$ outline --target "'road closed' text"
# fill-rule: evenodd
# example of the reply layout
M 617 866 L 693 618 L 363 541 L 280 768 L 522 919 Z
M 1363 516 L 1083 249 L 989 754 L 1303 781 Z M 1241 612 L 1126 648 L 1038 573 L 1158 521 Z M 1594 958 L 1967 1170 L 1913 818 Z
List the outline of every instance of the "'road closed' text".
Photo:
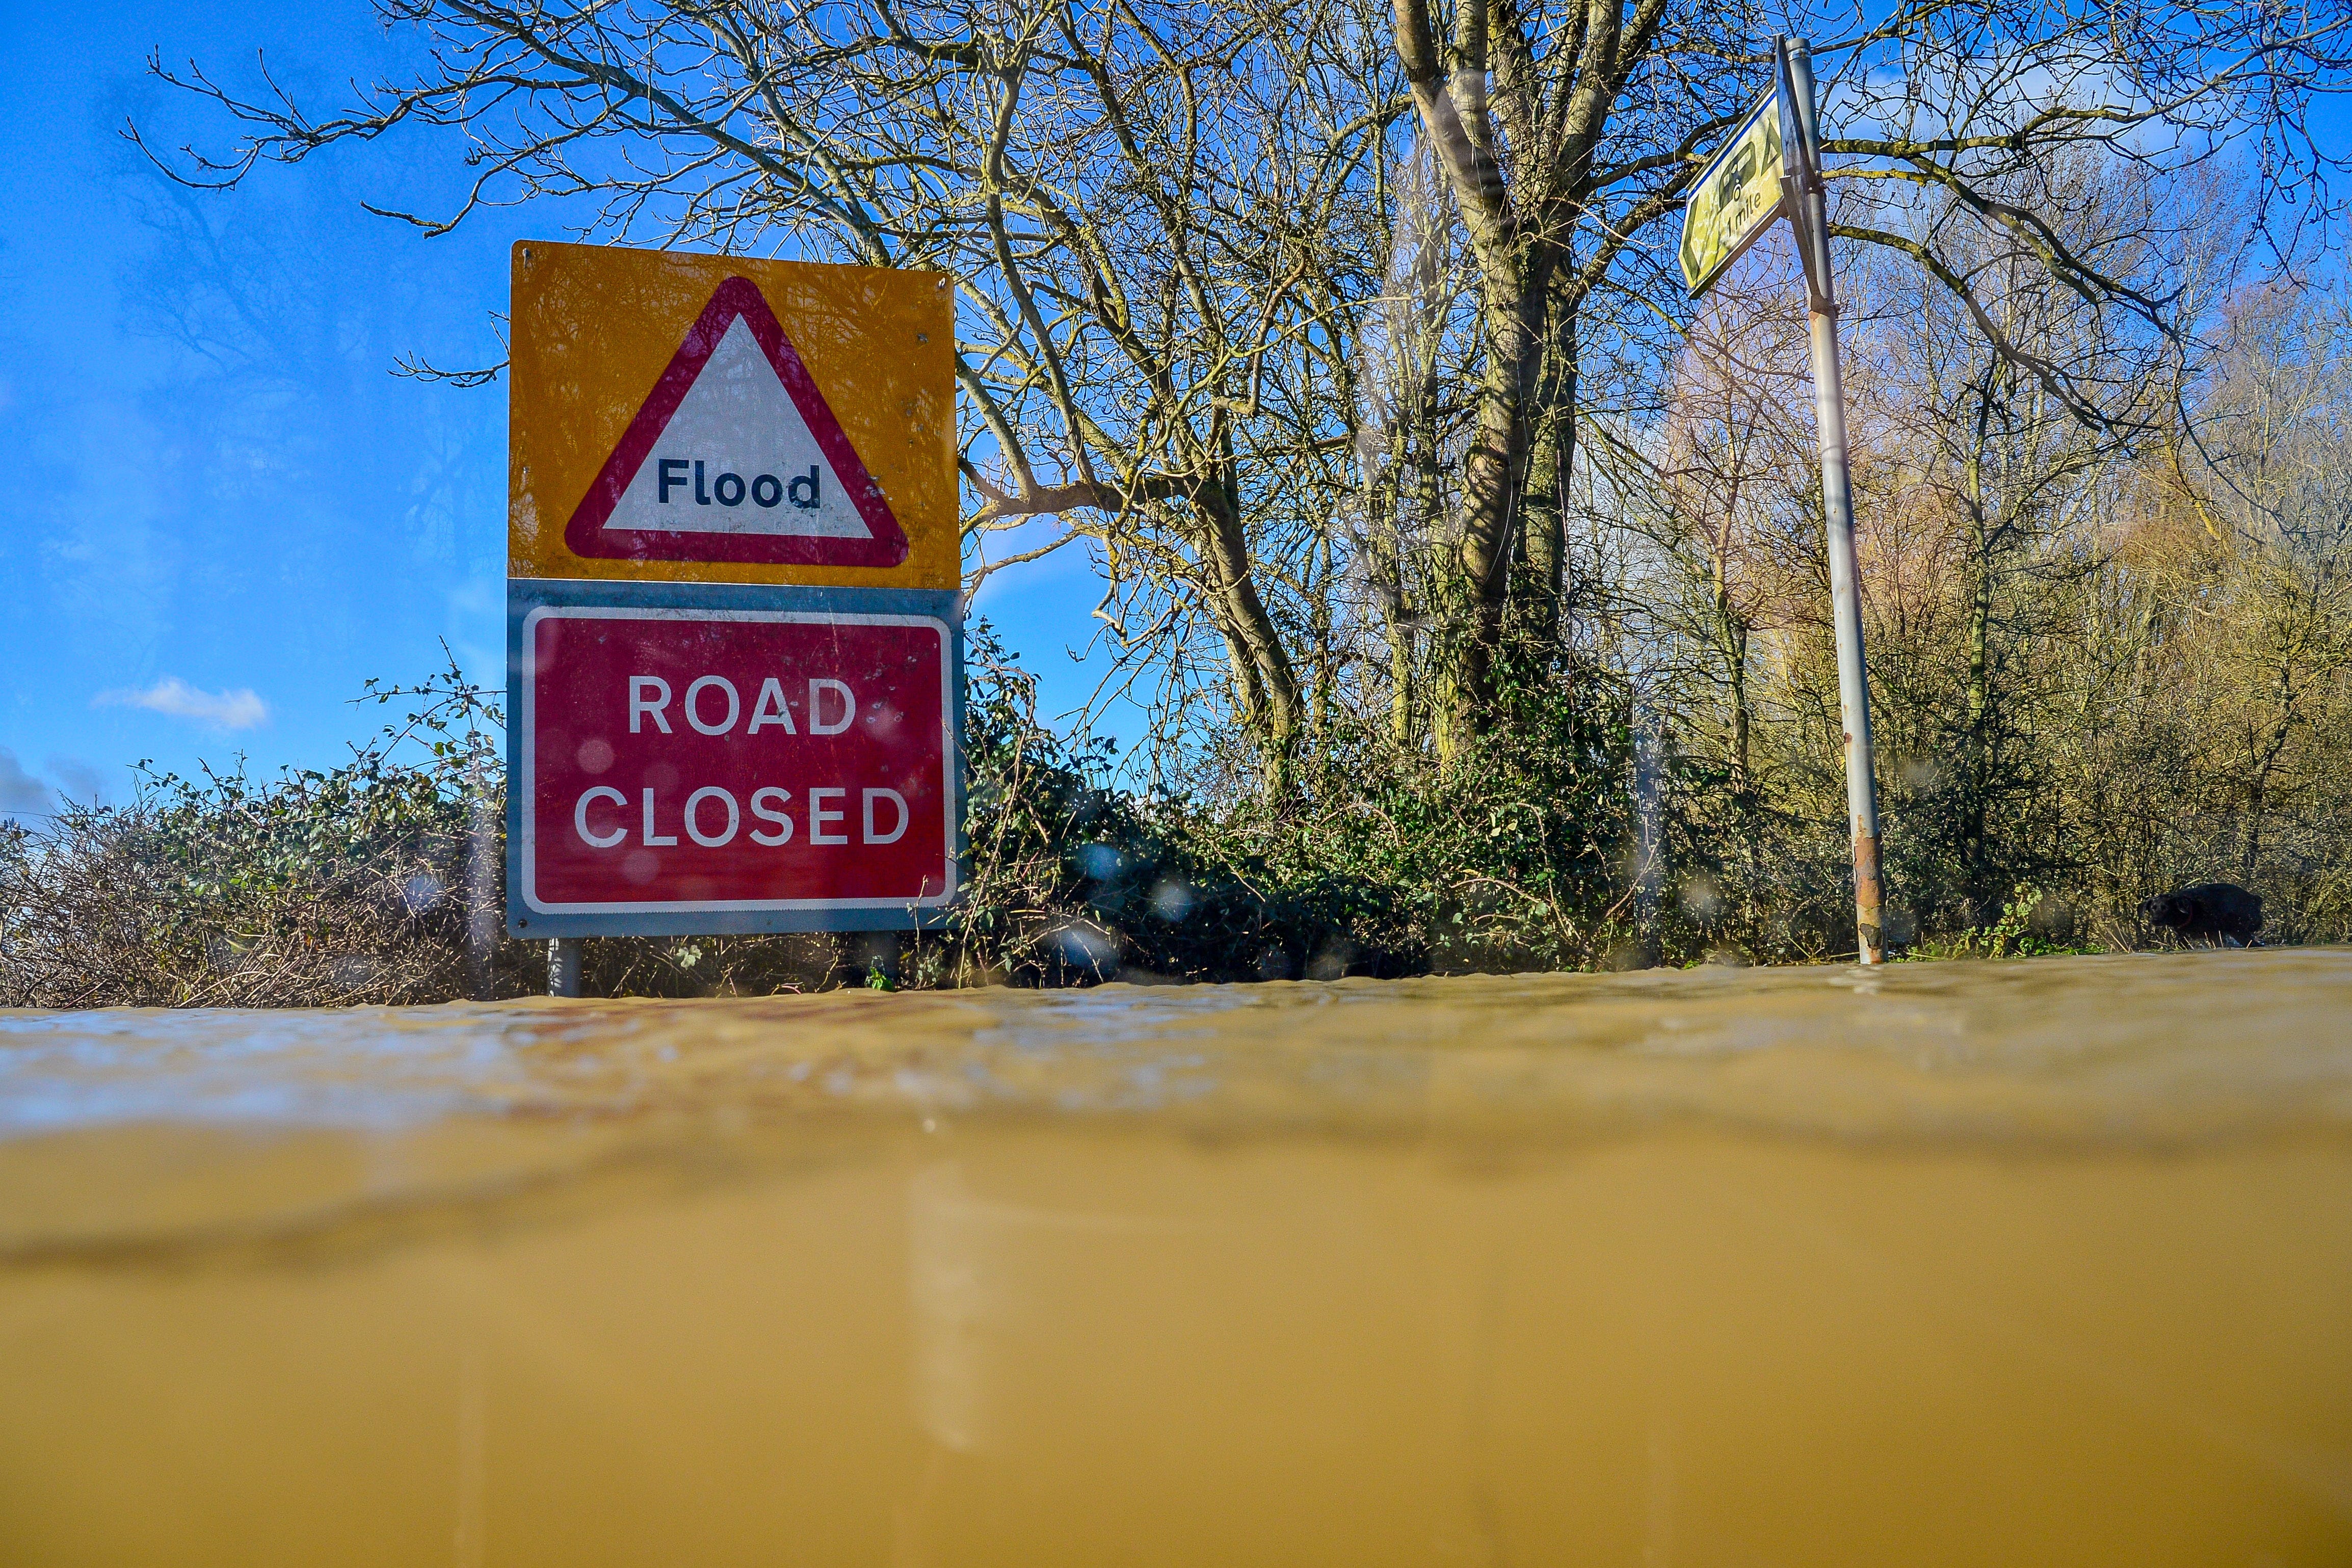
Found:
M 625 611 L 584 607 L 540 611 L 530 631 L 530 787 L 525 828 L 531 900 L 547 911 L 666 907 L 738 910 L 774 902 L 802 908 L 941 903 L 957 881 L 950 627 L 928 617 L 799 612 Z
M 641 790 L 640 842 L 652 848 L 677 844 L 677 831 L 661 831 L 666 823 L 705 849 L 732 845 L 744 825 L 743 804 L 724 787 L 707 785 L 686 793 L 682 810 L 673 818 L 652 787 Z M 883 786 L 862 789 L 862 825 L 855 840 L 844 827 L 851 813 L 831 803 L 843 800 L 853 792 L 844 786 L 806 790 L 806 843 L 824 846 L 896 844 L 905 834 L 910 820 L 908 802 L 901 792 Z M 573 810 L 573 830 L 587 846 L 597 851 L 617 850 L 630 841 L 629 799 L 620 789 L 595 785 L 581 794 Z M 793 790 L 765 785 L 749 792 L 748 804 L 756 824 L 746 836 L 752 844 L 778 848 L 793 841 Z

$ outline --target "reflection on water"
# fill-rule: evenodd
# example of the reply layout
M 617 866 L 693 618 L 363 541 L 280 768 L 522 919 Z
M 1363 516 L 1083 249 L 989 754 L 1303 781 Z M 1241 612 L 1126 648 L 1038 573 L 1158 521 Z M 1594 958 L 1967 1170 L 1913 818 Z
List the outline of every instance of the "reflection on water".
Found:
M 2343 1563 L 2352 1552 L 2352 955 L 2306 951 L 1832 970 L 661 1003 L 528 1004 L 331 1013 L 0 1015 L 0 1562 L 207 1563 Z

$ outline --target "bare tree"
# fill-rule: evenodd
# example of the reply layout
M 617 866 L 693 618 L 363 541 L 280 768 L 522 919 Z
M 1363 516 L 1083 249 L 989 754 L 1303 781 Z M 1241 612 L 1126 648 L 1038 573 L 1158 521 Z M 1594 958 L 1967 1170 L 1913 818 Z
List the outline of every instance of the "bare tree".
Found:
M 1090 539 L 1110 578 L 1111 624 L 1150 643 L 1204 620 L 1225 650 L 1235 709 L 1260 745 L 1277 790 L 1303 715 L 1294 653 L 1271 607 L 1251 509 L 1271 480 L 1250 464 L 1273 356 L 1345 325 L 1384 260 L 1334 254 L 1334 236 L 1366 231 L 1359 208 L 1402 100 L 1384 99 L 1386 58 L 1339 0 L 1304 5 L 973 4 L 881 0 L 824 9 L 759 0 L 708 5 L 557 5 L 382 0 L 386 23 L 414 25 L 429 47 L 416 79 L 377 86 L 346 114 L 320 119 L 282 93 L 244 99 L 194 68 L 165 78 L 215 99 L 247 132 L 233 152 L 189 152 L 171 165 L 190 183 L 233 185 L 257 166 L 420 125 L 464 131 L 477 178 L 456 211 L 401 216 L 437 234 L 481 205 L 558 197 L 593 204 L 589 232 L 732 249 L 793 248 L 874 265 L 945 269 L 961 285 L 957 374 L 964 396 L 967 531 L 974 541 L 1034 516 L 1059 515 L 1067 526 L 1021 559 Z
M 2093 6 L 2066 0 L 1999 9 L 1932 0 L 1871 20 L 1642 0 L 1457 0 L 1447 17 L 1427 0 L 1395 0 L 1395 43 L 1422 123 L 1451 184 L 1480 274 L 1482 348 L 1476 434 L 1465 459 L 1458 548 L 1452 576 L 1455 657 L 1445 672 L 1456 739 L 1477 723 L 1517 564 L 1531 594 L 1548 594 L 1552 472 L 1573 444 L 1559 400 L 1572 405 L 1585 310 L 1602 290 L 1673 297 L 1657 226 L 1678 204 L 1705 152 L 1766 83 L 1769 32 L 1822 28 L 1815 57 L 1826 58 L 1832 181 L 1864 196 L 1842 203 L 1832 233 L 1907 255 L 1961 302 L 1986 340 L 2080 419 L 2105 418 L 2101 367 L 2042 357 L 2007 335 L 1964 251 L 1988 228 L 2090 305 L 2171 326 L 2174 300 L 2068 238 L 2062 168 L 2070 151 L 2095 146 L 2117 157 L 2177 168 L 2247 142 L 2262 149 L 2264 214 L 2315 211 L 2313 182 L 2334 166 L 2304 122 L 2315 89 L 2342 85 L 2352 22 L 2340 13 L 2284 16 L 2252 5 L 2191 9 L 2150 0 Z
M 2028 245 L 1999 226 L 1969 224 L 1944 244 L 1982 300 L 1973 304 L 1929 276 L 1900 266 L 1877 268 L 1878 308 L 1860 347 L 1883 411 L 1874 442 L 1881 517 L 1897 507 L 1914 514 L 1912 531 L 1948 579 L 1927 588 L 1949 612 L 1948 635 L 1911 642 L 1925 685 L 1913 713 L 1933 720 L 1909 738 L 1915 756 L 1930 758 L 1935 810 L 1912 831 L 1911 854 L 1949 852 L 1969 920 L 1990 920 L 2019 881 L 2039 871 L 2027 834 L 2006 834 L 2007 853 L 1996 853 L 1995 820 L 2042 817 L 2051 782 L 2039 772 L 2047 752 L 2031 736 L 2074 683 L 2066 659 L 2051 656 L 2073 612 L 2073 580 L 2099 569 L 2104 544 L 2095 525 L 2141 434 L 2168 418 L 2167 390 L 2183 344 L 2137 312 L 2112 309 L 2066 286 Z M 2051 228 L 2069 250 L 2146 292 L 2182 293 L 2176 253 L 2157 242 L 2183 223 L 2165 210 L 2137 164 L 2076 149 L 2034 174 Z M 2036 373 L 2036 364 L 2070 367 L 2062 381 Z
M 2205 534 L 2205 570 L 2175 584 L 2176 601 L 2210 664 L 2206 763 L 2243 814 L 2238 874 L 2252 883 L 2263 867 L 2266 825 L 2306 801 L 2342 757 L 2311 742 L 2323 715 L 2344 706 L 2344 683 L 2352 667 L 2352 318 L 2342 297 L 2264 287 L 2237 297 L 2227 311 L 2227 350 L 2198 402 L 2187 434 L 2193 455 L 2173 474 Z
M 1664 371 L 1657 331 L 1685 317 L 1666 221 L 1714 146 L 1765 85 L 1772 33 L 1819 33 L 1839 237 L 1906 257 L 1943 289 L 2016 383 L 2087 425 L 2135 408 L 2106 361 L 2039 352 L 2005 315 L 1998 292 L 2031 267 L 2091 312 L 2183 337 L 2182 300 L 2136 262 L 2168 236 L 2144 232 L 2136 249 L 2084 243 L 2080 153 L 2170 172 L 2252 152 L 2256 229 L 2293 255 L 2300 222 L 2329 216 L 2325 156 L 2304 123 L 2314 92 L 2345 84 L 2352 19 L 2334 12 L 2054 0 L 1999 9 L 1932 0 L 1878 16 L 1660 0 L 1398 0 L 1383 14 L 1363 0 L 861 0 L 817 9 L 782 0 L 377 0 L 382 18 L 421 39 L 420 68 L 325 115 L 275 89 L 239 93 L 195 68 L 163 75 L 213 101 L 242 131 L 233 149 L 166 160 L 189 183 L 232 186 L 259 165 L 419 128 L 463 134 L 473 183 L 450 211 L 398 216 L 440 233 L 484 204 L 560 199 L 595 234 L 948 270 L 959 279 L 966 529 L 978 573 L 1079 544 L 1108 578 L 1100 618 L 1123 654 L 1183 667 L 1213 649 L 1231 713 L 1276 796 L 1290 789 L 1292 755 L 1345 675 L 1388 705 L 1390 733 L 1409 747 L 1425 727 L 1447 758 L 1496 719 L 1496 660 L 1513 642 L 1543 662 L 1562 638 L 1569 549 L 1563 510 L 1599 380 Z M 986 559 L 1002 530 L 1055 517 L 1050 538 Z

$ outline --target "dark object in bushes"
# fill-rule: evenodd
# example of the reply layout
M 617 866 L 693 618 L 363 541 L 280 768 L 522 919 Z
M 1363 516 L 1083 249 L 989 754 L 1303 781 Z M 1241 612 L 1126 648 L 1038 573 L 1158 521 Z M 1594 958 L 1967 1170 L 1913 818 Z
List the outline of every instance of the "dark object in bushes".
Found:
M 2186 939 L 2205 938 L 2218 946 L 2228 940 L 2242 946 L 2251 942 L 2263 925 L 2263 901 L 2259 896 L 2233 883 L 2217 883 L 2198 884 L 2145 900 L 2140 908 L 2142 919 L 2151 925 L 2178 932 Z

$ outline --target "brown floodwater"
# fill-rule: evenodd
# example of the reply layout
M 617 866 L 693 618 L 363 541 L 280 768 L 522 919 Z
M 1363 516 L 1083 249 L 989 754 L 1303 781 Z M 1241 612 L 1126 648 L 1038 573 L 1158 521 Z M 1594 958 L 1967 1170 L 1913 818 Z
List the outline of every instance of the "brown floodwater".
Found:
M 2352 953 L 2270 951 L 1834 969 L 622 1003 L 541 1002 L 302 1013 L 0 1013 L 0 1563 L 123 1564 L 2346 1564 L 2352 1552 Z

